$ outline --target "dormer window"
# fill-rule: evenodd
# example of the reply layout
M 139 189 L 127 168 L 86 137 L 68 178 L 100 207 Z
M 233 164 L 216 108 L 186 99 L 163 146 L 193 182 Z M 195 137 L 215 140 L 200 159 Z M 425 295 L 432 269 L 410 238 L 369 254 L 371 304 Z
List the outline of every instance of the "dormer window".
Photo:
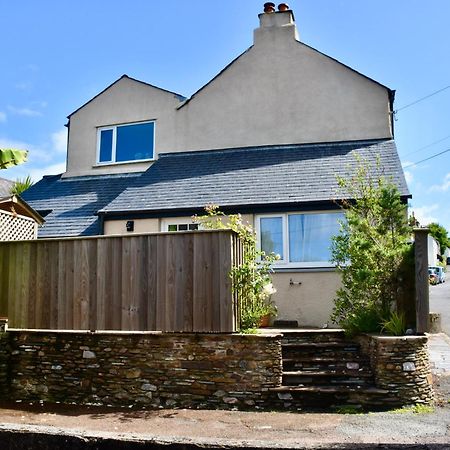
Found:
M 154 159 L 154 134 L 155 124 L 152 120 L 148 122 L 132 123 L 98 128 L 97 163 L 102 164 L 123 163 L 127 162 L 146 161 Z

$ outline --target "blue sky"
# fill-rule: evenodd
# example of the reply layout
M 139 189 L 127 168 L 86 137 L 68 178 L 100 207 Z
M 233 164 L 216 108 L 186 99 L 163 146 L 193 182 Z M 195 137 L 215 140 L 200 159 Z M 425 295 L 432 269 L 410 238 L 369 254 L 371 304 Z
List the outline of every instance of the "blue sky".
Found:
M 64 2 L 23 0 L 19 2 L 0 0 L 0 15 L 2 22 L 0 89 L 0 147 L 12 146 L 29 149 L 29 163 L 1 172 L 0 176 L 13 179 L 30 174 L 37 181 L 42 175 L 64 172 L 66 116 L 125 73 L 131 76 L 187 96 L 191 95 L 252 43 L 252 30 L 258 26 L 257 14 L 261 12 L 264 1 L 246 0 L 207 1 L 203 0 L 160 2 L 141 0 L 126 2 L 115 0 Z M 382 0 L 372 1 L 350 0 L 296 0 L 289 3 L 294 12 L 302 41 L 397 91 L 395 107 L 399 109 L 433 92 L 450 85 L 449 31 L 450 2 L 446 0 Z M 411 208 L 422 223 L 436 220 L 450 230 L 450 152 L 418 165 L 411 164 L 450 148 L 450 88 L 430 98 L 398 112 L 395 125 L 397 145 L 413 197 Z

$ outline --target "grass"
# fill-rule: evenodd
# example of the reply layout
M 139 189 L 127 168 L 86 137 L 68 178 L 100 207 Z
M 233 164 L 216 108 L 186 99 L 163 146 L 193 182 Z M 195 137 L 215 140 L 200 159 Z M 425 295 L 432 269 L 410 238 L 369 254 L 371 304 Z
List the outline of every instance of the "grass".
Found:
M 360 407 L 349 405 L 345 405 L 347 406 L 336 407 L 335 409 L 335 413 L 340 414 L 362 414 L 363 412 Z
M 416 405 L 407 406 L 400 408 L 392 410 L 391 413 L 398 414 L 405 414 L 409 413 L 420 414 L 427 414 L 435 412 L 435 408 L 431 406 L 427 405 L 419 404 L 414 404 Z

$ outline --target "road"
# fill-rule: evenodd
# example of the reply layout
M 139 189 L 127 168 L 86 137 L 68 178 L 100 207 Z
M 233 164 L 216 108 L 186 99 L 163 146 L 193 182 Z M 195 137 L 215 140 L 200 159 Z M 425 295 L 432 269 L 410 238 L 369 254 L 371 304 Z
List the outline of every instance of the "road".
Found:
M 441 314 L 442 327 L 442 331 L 450 336 L 450 266 L 447 266 L 447 281 L 438 285 L 434 286 L 430 286 L 430 312 L 435 312 Z

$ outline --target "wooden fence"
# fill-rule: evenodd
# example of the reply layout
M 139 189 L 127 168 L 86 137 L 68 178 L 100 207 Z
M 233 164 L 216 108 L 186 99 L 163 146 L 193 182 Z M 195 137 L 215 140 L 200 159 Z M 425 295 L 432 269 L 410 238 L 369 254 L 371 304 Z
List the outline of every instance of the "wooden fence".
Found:
M 226 230 L 179 233 L 166 233 L 126 236 L 54 239 L 0 243 L 0 316 L 8 315 L 10 328 L 51 329 L 157 331 L 180 332 L 233 332 L 237 329 L 238 305 L 232 291 L 229 273 L 234 264 L 238 264 L 242 253 L 240 240 L 233 232 Z

